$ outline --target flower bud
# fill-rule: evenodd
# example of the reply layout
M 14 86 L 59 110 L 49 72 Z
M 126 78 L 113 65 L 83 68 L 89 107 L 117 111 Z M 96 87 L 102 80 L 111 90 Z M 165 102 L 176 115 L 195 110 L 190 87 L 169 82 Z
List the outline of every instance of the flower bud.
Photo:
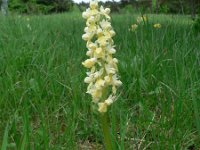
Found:
M 110 84 L 111 82 L 111 77 L 109 76 L 105 76 L 104 79 L 107 84 Z
M 82 64 L 87 68 L 89 68 L 93 67 L 96 62 L 96 58 L 93 58 L 85 60 Z
M 90 43 L 88 47 L 93 50 L 96 49 L 97 45 L 93 43 L 91 43 L 91 45 Z
M 97 103 L 101 97 L 102 95 L 102 91 L 100 90 L 93 90 L 91 93 L 93 100 L 94 103 Z
M 105 100 L 105 102 L 108 106 L 112 104 L 113 103 L 113 99 L 116 97 L 109 96 L 108 99 Z
M 106 7 L 105 12 L 107 15 L 110 13 L 110 9 L 108 8 L 107 9 Z
M 87 57 L 88 56 L 91 56 L 92 55 L 92 51 L 90 50 L 86 52 Z
M 98 103 L 99 108 L 98 111 L 102 113 L 108 112 L 107 111 L 107 104 L 105 103 Z
M 116 63 L 118 63 L 118 60 L 115 58 L 113 58 L 113 62 Z
M 88 12 L 84 12 L 83 11 L 82 16 L 84 19 L 88 19 L 90 15 L 89 14 Z
M 97 48 L 96 51 L 97 54 L 101 54 L 102 50 L 102 48 Z
M 94 0 L 90 2 L 90 8 L 92 9 L 96 9 L 98 5 L 97 1 L 95 0 Z
M 102 29 L 98 28 L 97 30 L 97 34 L 98 36 L 102 36 L 103 34 L 103 33 Z
M 93 81 L 92 78 L 88 77 L 87 76 L 84 80 L 85 83 L 91 83 Z
M 111 37 L 115 36 L 116 33 L 112 30 L 110 32 Z
M 83 34 L 82 39 L 86 41 L 88 41 L 90 39 L 90 35 L 86 33 L 87 34 Z
M 94 23 L 95 21 L 95 20 L 94 16 L 91 16 L 88 20 L 89 23 Z
M 111 54 L 117 53 L 115 52 L 117 51 L 113 48 L 112 48 L 107 51 Z

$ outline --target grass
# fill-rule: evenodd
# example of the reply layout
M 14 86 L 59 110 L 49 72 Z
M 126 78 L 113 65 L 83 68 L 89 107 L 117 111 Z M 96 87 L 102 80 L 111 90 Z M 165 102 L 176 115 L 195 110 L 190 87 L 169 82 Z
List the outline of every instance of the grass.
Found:
M 0 137 L 0 143 L 2 150 L 7 149 L 86 149 L 102 149 L 102 137 L 98 123 L 98 114 L 93 111 L 95 108 L 91 103 L 91 99 L 86 93 L 86 86 L 83 82 L 86 70 L 82 67 L 81 62 L 86 59 L 86 50 L 85 43 L 81 38 L 85 24 L 84 21 L 79 14 L 70 14 L 65 14 L 46 16 L 10 16 L 6 18 L 1 16 L 0 27 Z M 110 120 L 112 127 L 113 141 L 116 145 L 116 149 L 189 149 L 200 149 L 200 123 L 200 53 L 199 49 L 200 45 L 199 41 L 200 37 L 192 31 L 192 23 L 187 16 L 149 15 L 149 22 L 145 25 L 140 25 L 135 33 L 128 30 L 132 24 L 136 22 L 136 16 L 127 15 L 113 15 L 112 23 L 117 34 L 114 39 L 115 41 L 117 52 L 116 56 L 119 60 L 119 70 L 123 86 L 120 90 L 120 95 L 118 101 L 112 106 L 110 114 Z M 158 29 L 153 29 L 153 23 L 161 23 L 162 28 Z

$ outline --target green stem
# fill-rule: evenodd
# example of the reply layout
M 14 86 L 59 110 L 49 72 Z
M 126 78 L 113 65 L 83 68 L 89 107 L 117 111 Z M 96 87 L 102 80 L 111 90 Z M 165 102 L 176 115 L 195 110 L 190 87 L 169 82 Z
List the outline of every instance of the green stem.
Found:
M 106 112 L 107 113 L 100 114 L 100 118 L 102 130 L 103 131 L 104 143 L 106 150 L 112 150 L 112 146 L 110 132 L 110 128 L 108 122 L 108 113 Z

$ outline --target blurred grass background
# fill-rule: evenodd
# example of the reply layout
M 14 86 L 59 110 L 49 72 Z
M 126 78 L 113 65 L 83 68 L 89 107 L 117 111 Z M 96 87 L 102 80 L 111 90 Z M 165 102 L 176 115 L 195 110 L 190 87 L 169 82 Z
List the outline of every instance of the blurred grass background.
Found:
M 68 13 L 48 16 L 16 16 L 0 17 L 0 126 L 0 145 L 2 145 L 2 149 L 39 149 L 102 149 L 102 138 L 100 130 L 98 126 L 98 115 L 93 112 L 93 107 L 91 104 L 91 98 L 86 93 L 86 86 L 83 82 L 86 70 L 82 67 L 81 62 L 86 59 L 86 50 L 85 43 L 81 38 L 85 24 L 79 13 Z M 119 71 L 123 85 L 119 92 L 119 100 L 111 107 L 110 119 L 112 127 L 113 141 L 117 145 L 116 149 L 200 149 L 200 125 L 199 121 L 200 95 L 200 35 L 196 34 L 192 29 L 193 22 L 186 16 L 174 15 L 147 15 L 148 21 L 139 25 L 135 32 L 129 31 L 132 24 L 136 23 L 136 19 L 138 15 L 124 14 L 114 14 L 112 21 L 113 28 L 116 32 L 114 39 L 116 46 L 117 52 L 115 56 L 119 61 Z M 158 29 L 153 27 L 153 23 L 160 23 L 162 27 Z

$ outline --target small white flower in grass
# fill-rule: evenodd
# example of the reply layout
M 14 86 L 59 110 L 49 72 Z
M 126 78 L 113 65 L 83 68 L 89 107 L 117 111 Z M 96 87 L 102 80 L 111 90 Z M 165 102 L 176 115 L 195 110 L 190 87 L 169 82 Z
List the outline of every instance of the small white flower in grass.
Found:
M 90 70 L 87 72 L 87 76 L 84 81 L 84 82 L 89 84 L 87 88 L 87 93 L 92 96 L 92 101 L 98 105 L 98 110 L 101 114 L 107 112 L 108 107 L 115 101 L 116 97 L 117 89 L 122 83 L 118 78 L 117 74 L 118 70 L 117 66 L 118 60 L 112 57 L 114 53 L 115 55 L 116 51 L 112 37 L 116 34 L 111 25 L 110 18 L 109 13 L 110 15 L 110 9 L 102 6 L 98 7 L 98 2 L 95 0 L 90 1 L 90 6 L 82 15 L 85 20 L 86 18 L 86 26 L 84 30 L 85 34 L 81 37 L 87 42 L 86 46 L 89 50 L 85 54 L 91 58 L 85 60 L 82 64 Z M 111 91 L 111 93 L 108 92 Z

